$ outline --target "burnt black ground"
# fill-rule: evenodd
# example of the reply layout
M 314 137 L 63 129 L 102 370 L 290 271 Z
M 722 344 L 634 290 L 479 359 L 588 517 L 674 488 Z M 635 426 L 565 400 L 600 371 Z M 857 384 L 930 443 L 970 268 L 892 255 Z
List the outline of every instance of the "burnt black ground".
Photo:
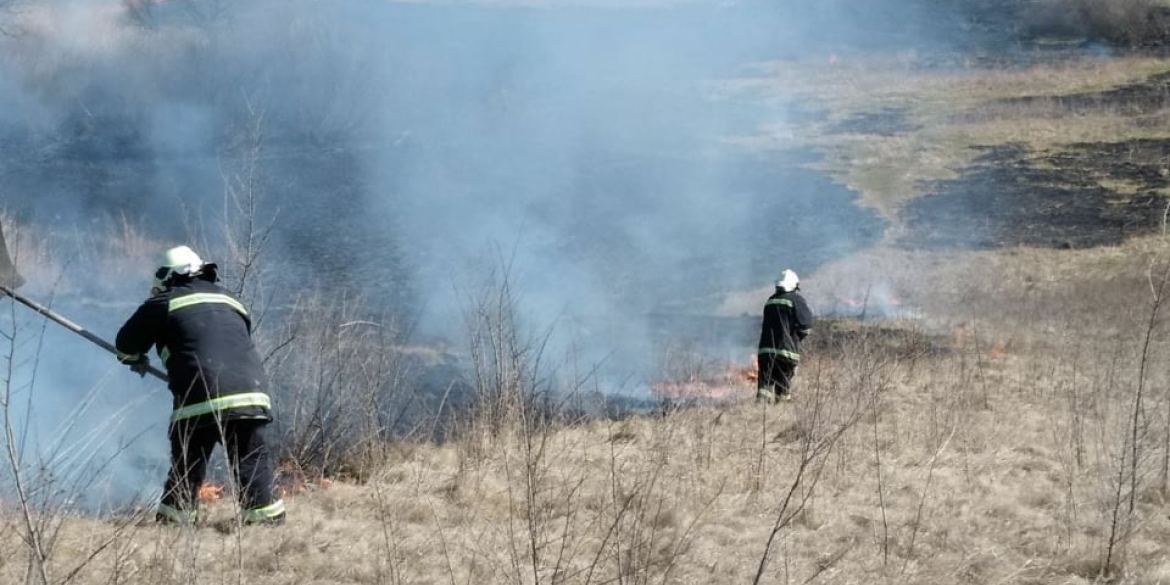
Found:
M 1115 143 L 1087 143 L 1070 145 L 1066 150 L 1038 158 L 1030 156 L 1023 145 L 1007 145 L 988 148 L 957 179 L 931 182 L 923 185 L 928 194 L 909 203 L 899 214 L 906 230 L 898 244 L 910 248 L 982 249 L 1017 246 L 1077 248 L 1119 244 L 1129 237 L 1147 234 L 1160 228 L 1168 199 L 1153 191 L 1168 186 L 1164 160 L 1170 150 L 1170 141 L 1133 140 Z M 1136 186 L 1135 194 L 1121 194 L 1100 185 L 1102 180 L 1127 182 Z
M 911 248 L 991 248 L 1022 245 L 1042 247 L 1075 248 L 1120 244 L 1127 238 L 1151 233 L 1161 228 L 1168 199 L 1158 192 L 1170 185 L 1170 140 L 1137 139 L 1108 142 L 1071 144 L 1050 153 L 1032 154 L 1019 144 L 988 147 L 955 179 L 922 184 L 926 196 L 908 203 L 899 216 L 906 230 L 898 244 Z M 1081 111 L 1107 109 L 1152 124 L 1164 124 L 1159 115 L 1170 96 L 1170 72 L 1107 90 L 1056 95 L 1033 95 L 992 101 L 990 108 L 1022 107 L 1019 116 L 1069 116 Z M 1062 58 L 1102 59 L 1097 47 L 1062 52 Z M 1125 184 L 1124 192 L 1112 190 L 1117 184 Z
M 831 125 L 825 130 L 830 134 L 859 134 L 883 136 L 894 136 L 908 133 L 918 130 L 919 126 L 909 121 L 906 108 L 898 108 L 889 107 L 870 112 L 863 112 Z

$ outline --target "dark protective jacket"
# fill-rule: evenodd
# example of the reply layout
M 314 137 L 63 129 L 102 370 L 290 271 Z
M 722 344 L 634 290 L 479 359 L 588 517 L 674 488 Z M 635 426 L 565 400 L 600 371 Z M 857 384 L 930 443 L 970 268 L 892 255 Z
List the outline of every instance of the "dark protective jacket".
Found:
M 800 362 L 800 343 L 811 330 L 813 323 L 813 316 L 802 296 L 795 291 L 786 292 L 778 288 L 765 304 L 763 311 L 763 323 L 758 348 L 759 355 L 772 355 L 795 364 Z
M 260 356 L 251 338 L 251 321 L 243 304 L 214 283 L 198 278 L 192 279 L 182 278 L 163 293 L 144 302 L 118 332 L 115 345 L 123 362 L 138 360 L 154 346 L 167 371 L 175 408 L 171 422 L 187 421 L 197 426 L 221 420 L 257 419 L 271 421 L 271 402 L 267 392 L 268 386 Z

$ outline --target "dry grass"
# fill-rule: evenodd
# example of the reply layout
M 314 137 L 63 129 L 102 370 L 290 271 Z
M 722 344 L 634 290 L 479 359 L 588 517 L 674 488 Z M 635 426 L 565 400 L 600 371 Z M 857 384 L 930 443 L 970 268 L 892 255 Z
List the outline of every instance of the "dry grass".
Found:
M 609 582 L 725 583 L 751 581 L 785 487 L 791 482 L 808 413 L 800 407 L 768 409 L 742 404 L 675 412 L 668 417 L 585 424 L 552 433 L 532 504 L 523 498 L 532 478 L 522 471 L 523 439 L 512 431 L 474 449 L 462 442 L 442 446 L 419 445 L 397 451 L 365 485 L 342 484 L 290 498 L 291 524 L 279 530 L 232 528 L 226 503 L 212 509 L 213 525 L 193 531 L 142 526 L 116 534 L 118 519 L 67 518 L 56 551 L 56 576 L 78 562 L 104 537 L 117 538 L 75 582 L 153 583 L 210 582 L 288 583 Z M 989 358 L 972 346 L 945 357 L 882 365 L 881 377 L 890 381 L 864 419 L 841 439 L 808 503 L 782 534 L 779 556 L 763 582 L 802 582 L 815 577 L 834 583 L 906 582 L 913 583 L 1091 583 L 1100 564 L 1110 461 L 1110 412 L 1097 381 L 1089 381 L 1082 397 L 1093 402 L 1078 439 L 1065 401 L 1069 379 L 1059 371 L 1084 357 L 1028 355 Z M 1170 535 L 1161 493 L 1154 489 L 1138 503 L 1139 526 L 1130 538 L 1119 582 L 1152 583 L 1170 570 L 1161 545 Z M 16 531 L 5 531 L 0 581 L 22 581 L 25 549 Z M 798 396 L 807 396 L 813 380 L 844 375 L 858 363 L 807 363 Z M 525 527 L 534 518 L 541 528 L 536 573 L 522 568 L 533 560 Z M 1083 441 L 1083 463 L 1078 466 L 1072 444 Z M 1100 366 L 1084 362 L 1089 380 Z
M 958 63 L 940 70 L 922 67 L 930 64 L 923 55 L 898 62 L 885 57 L 847 59 L 824 54 L 824 59 L 812 58 L 806 61 L 776 62 L 759 65 L 747 70 L 744 77 L 723 83 L 712 90 L 721 95 L 758 98 L 787 104 L 793 99 L 816 99 L 819 105 L 827 106 L 835 113 L 873 109 L 888 105 L 898 106 L 923 104 L 947 110 L 977 104 L 991 99 L 1037 95 L 1055 95 L 1102 90 L 1143 80 L 1152 75 L 1168 71 L 1170 67 L 1163 59 L 1144 56 L 1129 56 L 1112 59 L 1072 59 L 1026 67 L 999 66 L 995 63 Z

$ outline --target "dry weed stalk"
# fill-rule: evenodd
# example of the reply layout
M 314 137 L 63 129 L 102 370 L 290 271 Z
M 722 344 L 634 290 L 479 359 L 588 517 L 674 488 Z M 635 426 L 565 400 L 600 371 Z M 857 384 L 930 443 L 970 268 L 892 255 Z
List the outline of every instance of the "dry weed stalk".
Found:
M 407 368 L 400 350 L 399 336 L 392 322 L 369 321 L 361 299 L 326 299 L 310 294 L 296 301 L 285 322 L 282 338 L 287 340 L 267 366 L 275 374 L 274 385 L 280 389 L 277 422 L 282 438 L 282 459 L 311 476 L 322 474 L 361 478 L 371 471 L 368 456 L 376 455 L 378 443 L 392 438 L 392 430 L 399 414 L 406 410 L 405 379 Z

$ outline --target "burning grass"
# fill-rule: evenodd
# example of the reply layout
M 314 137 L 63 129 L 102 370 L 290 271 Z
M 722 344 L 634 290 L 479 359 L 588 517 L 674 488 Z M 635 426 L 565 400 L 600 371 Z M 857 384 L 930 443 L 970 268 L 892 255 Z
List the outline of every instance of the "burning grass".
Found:
M 747 365 L 728 364 L 713 373 L 692 375 L 682 380 L 660 381 L 651 385 L 649 392 L 665 405 L 674 406 L 706 406 L 737 403 L 754 398 L 758 367 L 753 356 Z
M 210 504 L 219 501 L 223 497 L 226 486 L 221 484 L 204 483 L 199 488 L 197 492 L 197 499 L 202 504 Z

